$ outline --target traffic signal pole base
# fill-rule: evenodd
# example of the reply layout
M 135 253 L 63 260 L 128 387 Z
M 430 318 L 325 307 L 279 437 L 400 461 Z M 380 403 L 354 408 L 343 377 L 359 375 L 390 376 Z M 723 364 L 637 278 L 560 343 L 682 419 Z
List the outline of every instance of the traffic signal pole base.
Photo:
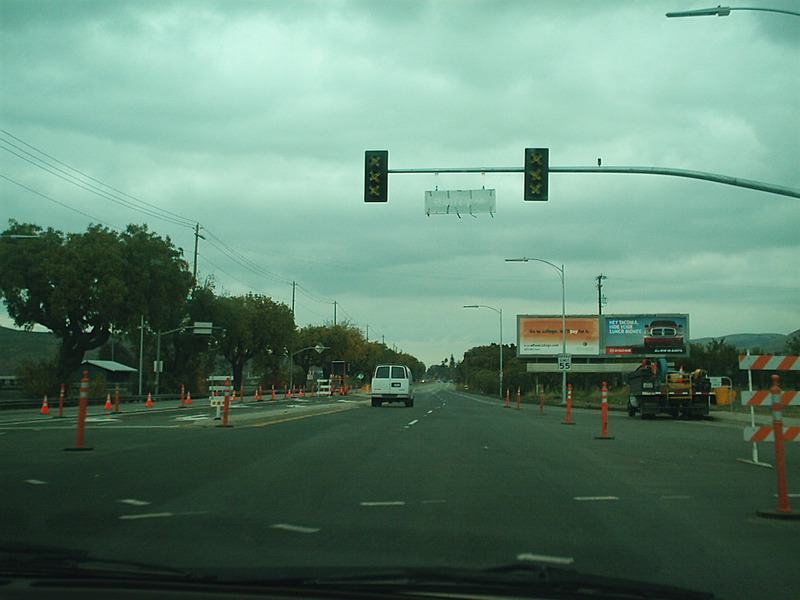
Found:
M 766 518 L 770 518 L 788 520 L 800 520 L 800 511 L 795 510 L 783 511 L 772 509 L 761 509 L 756 511 L 756 515 Z
M 612 440 L 616 438 L 613 436 L 595 436 L 595 439 L 602 440 Z
M 772 464 L 754 460 L 741 458 L 737 458 L 736 460 L 743 463 L 767 468 L 775 468 Z

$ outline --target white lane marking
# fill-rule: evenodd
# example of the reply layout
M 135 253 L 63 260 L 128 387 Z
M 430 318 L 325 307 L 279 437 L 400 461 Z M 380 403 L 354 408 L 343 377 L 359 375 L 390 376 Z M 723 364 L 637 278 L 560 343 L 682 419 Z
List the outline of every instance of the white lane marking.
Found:
M 794 498 L 800 498 L 800 493 L 787 493 L 787 497 Z M 774 497 L 778 497 L 778 493 L 774 494 Z
M 525 553 L 521 553 L 516 556 L 518 561 L 531 561 L 549 563 L 549 564 L 566 565 L 574 563 L 574 557 L 563 557 Z
M 408 423 L 407 427 L 413 426 L 414 425 L 419 422 L 416 419 Z
M 191 511 L 187 512 L 181 512 L 175 513 L 171 512 L 147 513 L 128 515 L 123 515 L 119 516 L 119 520 L 133 520 L 153 518 L 164 518 L 176 516 L 199 515 L 208 513 L 206 511 Z
M 101 423 L 115 423 L 119 421 L 119 419 L 108 417 L 86 417 L 84 422 Z
M 168 429 L 186 427 L 181 425 L 120 425 L 113 428 L 116 429 Z
M 270 525 L 270 528 L 293 532 L 308 534 L 320 532 L 320 528 L 308 527 L 294 525 L 282 523 Z
M 691 496 L 687 495 L 683 495 L 678 494 L 674 495 L 669 495 L 661 496 L 661 499 L 666 500 L 688 499 L 691 499 Z
M 175 417 L 175 421 L 190 421 L 210 419 L 211 417 L 208 415 L 189 415 L 187 416 Z
M 149 513 L 129 515 L 122 515 L 118 518 L 121 520 L 131 520 L 153 518 L 160 518 L 171 517 L 175 514 L 171 512 L 162 512 L 160 513 Z
M 34 479 L 26 479 L 28 480 L 23 480 L 27 483 L 34 485 L 42 485 L 47 484 L 47 482 L 42 480 Z
M 365 502 L 361 502 L 360 505 L 363 506 L 373 507 L 380 506 L 404 506 L 406 502 L 402 501 L 367 501 Z
M 131 498 L 124 499 L 120 499 L 116 502 L 135 506 L 146 506 L 152 504 L 149 501 L 139 500 Z
M 615 496 L 579 496 L 574 498 L 574 500 L 579 501 L 615 501 L 620 499 Z
M 432 408 L 431 410 L 428 411 L 427 414 L 432 414 L 433 412 Z

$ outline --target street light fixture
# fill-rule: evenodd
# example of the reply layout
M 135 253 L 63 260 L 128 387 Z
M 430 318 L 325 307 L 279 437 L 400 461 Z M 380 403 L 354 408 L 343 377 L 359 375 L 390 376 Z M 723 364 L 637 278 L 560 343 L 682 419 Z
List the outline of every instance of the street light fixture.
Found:
M 778 9 L 754 7 L 732 7 L 718 6 L 715 8 L 709 8 L 684 11 L 679 11 L 666 13 L 666 17 L 671 18 L 680 17 L 715 16 L 729 16 L 732 11 L 741 10 L 771 12 L 786 14 L 796 16 L 800 16 L 800 12 L 790 11 L 782 9 Z
M 160 378 L 160 374 L 163 370 L 160 357 L 161 353 L 161 337 L 191 329 L 195 335 L 211 335 L 212 330 L 226 330 L 223 327 L 215 326 L 210 322 L 196 322 L 192 325 L 182 326 L 171 330 L 165 331 L 158 330 L 157 337 L 157 342 L 156 359 L 154 364 L 155 378 L 155 394 L 159 395 Z M 142 363 L 143 359 L 142 344 L 140 344 L 140 359 L 139 370 L 140 374 L 139 389 L 139 395 L 142 395 Z
M 298 354 L 305 351 L 314 349 L 320 355 L 324 350 L 331 349 L 319 343 L 314 346 L 305 347 L 294 352 L 290 354 L 290 385 L 289 389 L 293 389 L 294 361 L 294 357 Z
M 523 258 L 504 259 L 508 262 L 525 262 L 534 261 L 543 263 L 548 265 L 555 269 L 559 274 L 561 280 L 562 302 L 562 355 L 566 355 L 566 326 L 565 303 L 565 273 L 563 262 L 560 267 L 553 263 L 543 259 L 536 258 L 522 257 Z M 566 370 L 562 370 L 562 404 L 566 404 Z
M 499 314 L 500 334 L 500 346 L 499 369 L 499 388 L 500 398 L 502 401 L 503 395 L 503 328 L 502 309 L 495 308 L 487 305 L 466 305 L 462 308 L 469 309 L 486 308 L 494 311 Z

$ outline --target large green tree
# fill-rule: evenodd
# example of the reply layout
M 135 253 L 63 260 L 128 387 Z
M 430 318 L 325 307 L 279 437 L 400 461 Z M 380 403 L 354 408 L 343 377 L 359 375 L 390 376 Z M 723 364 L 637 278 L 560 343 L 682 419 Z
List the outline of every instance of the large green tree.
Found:
M 295 328 L 294 319 L 290 308 L 285 304 L 276 302 L 268 297 L 255 294 L 247 294 L 242 296 L 216 297 L 207 313 L 215 325 L 225 329 L 219 336 L 217 348 L 231 366 L 235 390 L 241 386 L 245 364 L 252 359 L 264 360 L 271 356 L 283 356 L 294 334 Z
M 52 228 L 44 229 L 37 225 L 10 220 L 8 229 L 0 236 L 0 294 L 9 314 L 17 326 L 30 328 L 38 324 L 50 329 L 61 340 L 56 369 L 59 381 L 68 381 L 79 367 L 86 352 L 102 345 L 108 340 L 111 330 L 134 331 L 142 317 L 155 329 L 167 327 L 177 320 L 191 285 L 192 277 L 179 249 L 167 238 L 160 237 L 143 226 L 130 225 L 120 233 L 94 224 L 83 233 L 63 233 Z
M 341 323 L 336 325 L 308 326 L 299 330 L 295 337 L 292 352 L 297 352 L 294 358 L 294 363 L 306 374 L 312 365 L 321 366 L 326 375 L 330 375 L 332 361 L 344 361 L 347 366 L 347 373 L 356 378 L 361 375 L 361 382 L 368 382 L 376 365 L 384 363 L 407 364 L 417 380 L 423 377 L 425 372 L 425 365 L 415 357 L 401 352 L 397 352 L 380 343 L 367 341 L 359 327 L 349 323 Z M 320 355 L 313 351 L 299 352 L 304 348 L 315 346 L 320 343 L 328 349 Z

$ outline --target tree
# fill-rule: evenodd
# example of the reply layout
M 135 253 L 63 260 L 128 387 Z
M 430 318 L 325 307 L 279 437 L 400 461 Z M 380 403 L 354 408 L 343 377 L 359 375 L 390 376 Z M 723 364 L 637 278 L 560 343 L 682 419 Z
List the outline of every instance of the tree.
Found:
M 286 304 L 276 302 L 265 296 L 249 293 L 243 296 L 225 297 L 217 297 L 215 303 L 216 307 L 212 310 L 214 325 L 224 328 L 218 343 L 218 349 L 231 366 L 234 388 L 238 389 L 242 385 L 244 366 L 251 359 L 263 359 L 269 356 L 283 356 L 294 334 L 295 328 L 294 319 L 290 308 Z
M 425 373 L 425 365 L 415 357 L 405 353 L 395 351 L 380 343 L 367 341 L 359 328 L 349 323 L 341 323 L 336 325 L 308 326 L 298 331 L 293 344 L 293 353 L 303 348 L 321 344 L 328 348 L 322 355 L 310 351 L 298 353 L 293 360 L 306 374 L 312 365 L 321 366 L 325 375 L 330 375 L 331 361 L 340 360 L 346 363 L 349 374 L 354 377 L 362 376 L 368 382 L 377 364 L 405 364 L 410 368 L 415 379 L 421 379 Z
M 68 381 L 79 368 L 86 351 L 99 347 L 107 341 L 111 330 L 131 331 L 137 327 L 142 314 L 152 327 L 161 328 L 177 317 L 191 284 L 191 275 L 179 249 L 168 238 L 163 239 L 141 226 L 130 225 L 121 234 L 97 225 L 89 226 L 86 232 L 65 234 L 50 228 L 43 230 L 41 226 L 9 220 L 9 227 L 0 238 L 0 293 L 9 314 L 17 326 L 30 329 L 38 323 L 54 332 L 61 342 L 56 364 L 59 381 Z M 31 239 L 20 239 L 12 236 L 35 236 Z
M 705 370 L 709 375 L 729 377 L 734 382 L 743 380 L 744 372 L 738 368 L 738 358 L 739 352 L 735 346 L 726 343 L 724 338 L 710 340 L 705 345 L 697 344 L 690 344 L 690 356 L 684 362 L 684 370 L 691 371 L 699 368 Z

